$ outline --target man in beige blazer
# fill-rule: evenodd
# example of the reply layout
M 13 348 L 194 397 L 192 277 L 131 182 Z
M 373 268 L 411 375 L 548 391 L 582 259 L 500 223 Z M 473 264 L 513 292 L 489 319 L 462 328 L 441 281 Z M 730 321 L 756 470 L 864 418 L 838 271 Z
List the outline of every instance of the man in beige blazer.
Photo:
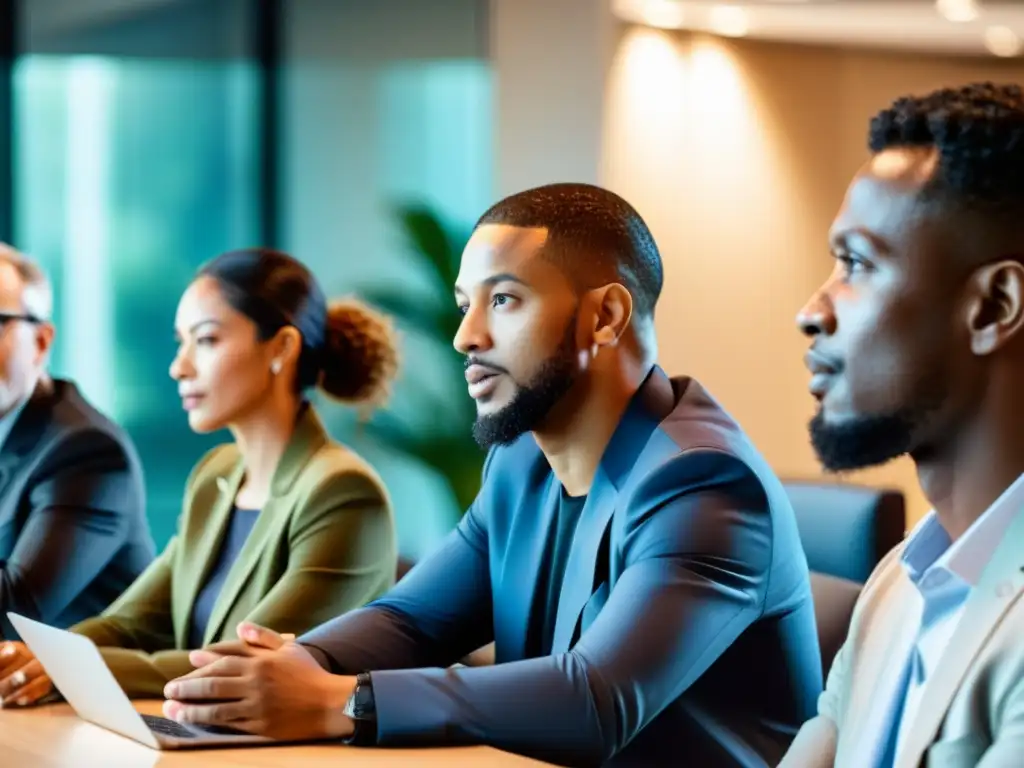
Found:
M 781 766 L 856 768 L 1020 768 L 1024 763 L 1024 461 L 1024 98 L 1019 87 L 979 84 L 899 100 L 872 120 L 869 141 L 872 156 L 851 184 L 830 236 L 836 269 L 799 314 L 799 324 L 813 342 L 806 359 L 813 374 L 810 389 L 821 405 L 810 426 L 812 442 L 825 468 L 838 471 L 876 465 L 905 454 L 914 460 L 922 488 L 935 507 L 879 565 L 861 593 L 846 642 L 834 662 L 815 718 L 804 725 Z

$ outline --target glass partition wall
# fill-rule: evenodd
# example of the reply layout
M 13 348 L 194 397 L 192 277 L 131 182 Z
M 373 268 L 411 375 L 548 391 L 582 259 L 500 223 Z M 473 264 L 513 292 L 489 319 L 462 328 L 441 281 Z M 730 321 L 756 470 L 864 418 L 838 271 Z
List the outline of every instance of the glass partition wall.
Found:
M 76 379 L 88 398 L 132 433 L 145 465 L 150 521 L 159 547 L 173 534 L 187 472 L 207 448 L 229 437 L 192 435 L 167 372 L 174 350 L 173 317 L 178 298 L 198 264 L 224 250 L 257 244 L 285 248 L 309 264 L 330 295 L 362 294 L 398 311 L 428 303 L 445 330 L 455 308 L 410 240 L 397 211 L 414 206 L 450 231 L 452 248 L 491 199 L 491 78 L 484 43 L 481 0 L 377 0 L 305 0 L 298 4 L 257 0 L 0 0 L 0 22 L 14 55 L 4 57 L 4 32 L 0 36 L 0 146 L 0 183 L 8 184 L 8 200 L 0 199 L 0 236 L 39 259 L 54 281 L 58 334 L 52 362 L 54 373 Z M 402 313 L 403 374 L 390 405 L 367 424 L 338 406 L 324 404 L 321 410 L 334 436 L 353 445 L 379 467 L 394 497 L 402 554 L 418 558 L 456 523 L 466 490 L 422 450 L 423 444 L 465 444 L 466 396 L 443 332 Z

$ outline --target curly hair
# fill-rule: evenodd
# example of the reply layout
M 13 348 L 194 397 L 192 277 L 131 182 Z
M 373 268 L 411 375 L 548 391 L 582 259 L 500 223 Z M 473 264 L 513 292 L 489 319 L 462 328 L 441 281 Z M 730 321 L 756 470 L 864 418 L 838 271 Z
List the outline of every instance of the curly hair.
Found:
M 937 168 L 922 192 L 926 200 L 956 205 L 995 214 L 1011 214 L 1017 219 L 1024 204 L 1024 95 L 1019 85 L 982 82 L 955 88 L 944 88 L 920 97 L 904 96 L 871 119 L 868 144 L 871 151 L 877 153 L 893 147 L 934 147 L 938 157 Z M 1024 221 L 1016 221 L 1017 226 L 1024 226 Z
M 397 374 L 399 362 L 395 334 L 392 323 L 385 315 L 354 299 L 345 299 L 330 303 L 327 314 L 327 329 L 324 349 L 321 356 L 321 376 L 319 385 L 324 392 L 338 400 L 364 405 L 380 405 L 389 397 L 391 384 Z

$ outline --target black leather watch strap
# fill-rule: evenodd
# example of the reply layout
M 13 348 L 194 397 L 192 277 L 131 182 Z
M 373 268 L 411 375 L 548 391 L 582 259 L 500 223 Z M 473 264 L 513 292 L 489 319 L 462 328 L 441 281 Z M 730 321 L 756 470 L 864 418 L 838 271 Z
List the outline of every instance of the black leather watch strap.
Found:
M 370 673 L 362 673 L 357 676 L 355 689 L 350 697 L 345 709 L 345 714 L 354 721 L 354 733 L 344 742 L 351 745 L 366 746 L 375 745 L 377 740 L 377 725 L 376 710 Z

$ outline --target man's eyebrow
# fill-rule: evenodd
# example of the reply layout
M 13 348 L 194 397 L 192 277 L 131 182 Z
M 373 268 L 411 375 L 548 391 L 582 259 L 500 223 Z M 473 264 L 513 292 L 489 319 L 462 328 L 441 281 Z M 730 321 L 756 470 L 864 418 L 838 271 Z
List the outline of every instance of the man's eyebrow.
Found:
M 844 249 L 859 250 L 861 245 L 865 246 L 874 253 L 880 255 L 890 255 L 891 250 L 887 242 L 875 233 L 862 227 L 854 227 L 836 232 L 830 238 L 830 244 L 833 249 Z
M 513 282 L 521 285 L 525 287 L 530 287 L 526 281 L 519 277 L 511 273 L 500 273 L 489 277 L 483 281 L 483 284 L 490 287 L 502 282 Z
M 513 282 L 528 288 L 530 287 L 529 283 L 521 278 L 511 273 L 506 272 L 493 275 L 488 277 L 481 281 L 481 285 L 487 287 L 492 287 L 498 283 L 509 282 Z M 457 284 L 454 289 L 455 293 L 464 295 L 465 291 Z

